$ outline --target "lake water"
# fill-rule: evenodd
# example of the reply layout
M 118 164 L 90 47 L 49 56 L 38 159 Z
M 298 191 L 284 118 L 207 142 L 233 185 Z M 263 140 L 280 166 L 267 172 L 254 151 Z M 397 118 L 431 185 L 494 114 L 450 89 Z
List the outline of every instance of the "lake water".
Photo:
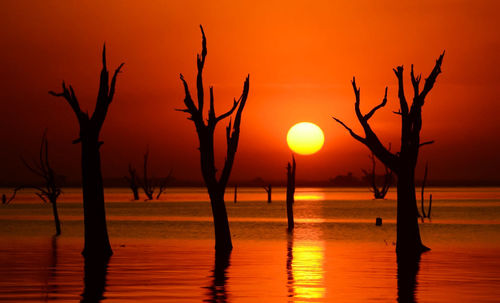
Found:
M 107 265 L 97 272 L 86 272 L 80 251 L 83 247 L 83 229 L 81 193 L 78 189 L 65 189 L 59 205 L 62 228 L 62 236 L 53 239 L 54 228 L 50 205 L 41 203 L 31 192 L 23 192 L 10 205 L 0 205 L 0 301 L 95 301 L 102 298 L 105 302 L 350 302 L 420 302 L 498 302 L 500 298 L 500 188 L 430 188 L 426 191 L 433 194 L 432 220 L 420 224 L 423 242 L 433 250 L 422 255 L 419 263 L 411 270 L 398 269 L 394 244 L 396 236 L 395 220 L 396 214 L 395 192 L 390 191 L 386 200 L 371 200 L 371 193 L 362 188 L 298 188 L 294 207 L 296 226 L 293 235 L 286 232 L 285 188 L 273 188 L 273 202 L 268 205 L 265 190 L 258 188 L 238 188 L 238 202 L 234 204 L 232 189 L 228 189 L 226 198 L 234 249 L 229 258 L 215 258 L 211 212 L 206 191 L 202 188 L 172 188 L 158 201 L 130 201 L 131 193 L 126 189 L 106 189 L 108 227 L 114 254 Z M 375 217 L 383 217 L 383 226 L 375 226 Z

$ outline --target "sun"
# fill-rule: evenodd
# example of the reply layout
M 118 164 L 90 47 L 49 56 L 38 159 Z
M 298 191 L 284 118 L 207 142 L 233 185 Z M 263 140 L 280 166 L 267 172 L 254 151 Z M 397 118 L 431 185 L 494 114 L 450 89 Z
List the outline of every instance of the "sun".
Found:
M 322 147 L 324 143 L 324 136 L 323 132 L 320 127 L 315 124 L 308 122 L 300 122 L 291 127 L 287 135 L 287 142 L 290 149 L 294 152 L 298 154 L 305 155 L 310 155 L 315 153 L 319 151 Z

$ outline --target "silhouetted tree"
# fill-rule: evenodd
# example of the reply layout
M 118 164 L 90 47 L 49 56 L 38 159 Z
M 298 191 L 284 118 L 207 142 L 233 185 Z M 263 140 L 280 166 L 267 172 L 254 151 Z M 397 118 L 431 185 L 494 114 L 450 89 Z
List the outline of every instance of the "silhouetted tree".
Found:
M 141 185 L 145 194 L 147 197 L 146 202 L 147 200 L 151 200 L 153 199 L 153 195 L 156 187 L 152 179 L 149 178 L 148 173 L 148 165 L 149 153 L 149 149 L 147 149 L 145 154 L 144 155 L 143 177 L 143 179 Z
M 296 164 L 293 154 L 292 157 L 292 163 L 291 165 L 289 161 L 287 167 L 287 194 L 286 199 L 287 213 L 288 227 L 288 231 L 292 231 L 294 229 L 294 225 L 293 206 L 294 202 L 295 182 Z
M 372 163 L 372 168 L 371 172 L 365 171 L 367 170 L 362 170 L 364 174 L 366 179 L 370 181 L 370 189 L 373 193 L 375 199 L 384 199 L 391 185 L 392 179 L 392 171 L 388 167 L 384 165 L 385 167 L 385 173 L 383 177 L 383 183 L 381 189 L 377 186 L 376 163 L 375 157 L 372 152 L 370 156 Z
M 166 177 L 160 180 L 159 184 L 159 188 L 158 193 L 156 196 L 157 201 L 160 197 L 165 191 L 172 178 L 172 174 L 173 170 L 170 170 L 169 175 Z
M 267 202 L 270 203 L 272 202 L 272 186 L 270 183 L 269 185 L 264 187 L 264 188 L 267 193 Z
M 67 88 L 64 82 L 62 84 L 62 93 L 56 93 L 52 91 L 48 92 L 55 97 L 64 97 L 76 115 L 80 129 L 79 134 L 79 138 L 73 141 L 74 144 L 81 143 L 82 184 L 84 213 L 85 244 L 82 254 L 86 257 L 98 258 L 109 257 L 112 253 L 107 230 L 104 201 L 104 193 L 101 169 L 100 146 L 104 143 L 99 140 L 99 135 L 108 111 L 109 106 L 113 100 L 117 76 L 124 64 L 123 62 L 115 71 L 110 83 L 109 82 L 109 74 L 106 65 L 106 50 L 104 45 L 102 55 L 102 68 L 100 76 L 100 81 L 96 105 L 94 112 L 90 118 L 87 112 L 82 111 L 73 89 L 71 85 Z
M 427 180 L 428 172 L 428 163 L 426 163 L 425 169 L 423 183 L 422 181 L 421 194 L 421 205 L 422 215 L 418 214 L 419 218 L 420 216 L 423 223 L 425 217 L 430 219 L 430 218 L 432 203 L 432 194 L 430 194 L 429 201 L 429 208 L 427 213 L 426 213 L 424 205 L 424 192 Z
M 124 177 L 127 182 L 128 182 L 129 186 L 133 193 L 133 200 L 139 200 L 138 184 L 138 179 L 135 167 L 134 169 L 131 163 L 130 163 L 128 168 L 129 176 L 126 176 Z
M 196 106 L 191 96 L 187 83 L 181 73 L 180 78 L 183 83 L 185 91 L 185 97 L 184 102 L 187 108 L 178 110 L 190 114 L 188 119 L 193 121 L 198 135 L 201 166 L 202 175 L 210 197 L 215 232 L 216 250 L 225 251 L 230 251 L 232 247 L 231 237 L 226 210 L 224 202 L 224 195 L 234 161 L 239 139 L 241 119 L 241 117 L 247 98 L 249 90 L 249 75 L 245 80 L 242 93 L 238 101 L 234 100 L 233 105 L 230 110 L 219 116 L 215 114 L 213 87 L 210 87 L 209 105 L 208 118 L 206 124 L 203 116 L 204 98 L 204 93 L 202 75 L 205 60 L 207 53 L 206 42 L 206 38 L 202 27 L 200 26 L 202 34 L 202 54 L 197 56 L 197 97 L 198 105 Z M 227 150 L 223 168 L 219 178 L 217 180 L 214 153 L 214 134 L 217 123 L 225 118 L 229 117 L 236 109 L 236 114 L 234 118 L 234 124 L 230 122 L 226 129 Z
M 387 88 L 382 102 L 365 115 L 360 112 L 360 90 L 356 85 L 354 77 L 352 83 L 356 99 L 355 106 L 355 113 L 364 130 L 365 138 L 359 135 L 341 121 L 334 117 L 337 122 L 347 129 L 351 136 L 368 147 L 379 160 L 396 174 L 398 178 L 397 187 L 397 239 L 396 252 L 413 254 L 428 250 L 428 248 L 422 244 L 418 224 L 415 190 L 415 168 L 420 147 L 427 144 L 433 143 L 433 141 L 420 143 L 420 133 L 422 125 L 422 109 L 425 98 L 433 87 L 437 77 L 441 72 L 441 67 L 444 51 L 437 60 L 421 91 L 420 86 L 421 75 L 415 77 L 412 64 L 411 73 L 411 80 L 414 92 L 413 100 L 410 109 L 405 97 L 403 81 L 403 65 L 393 69 L 398 79 L 400 108 L 396 114 L 400 115 L 402 123 L 401 130 L 401 150 L 395 154 L 386 149 L 372 129 L 368 122 L 375 112 L 387 104 Z
M 25 166 L 33 173 L 43 179 L 44 186 L 24 185 L 16 187 L 12 196 L 7 202 L 7 203 L 15 198 L 17 191 L 27 188 L 31 188 L 35 190 L 35 194 L 45 203 L 50 203 L 52 207 L 56 232 L 56 236 L 61 235 L 61 226 L 58 213 L 57 204 L 57 200 L 61 193 L 61 189 L 59 178 L 50 165 L 48 154 L 48 142 L 46 132 L 44 132 L 41 143 L 39 153 L 39 160 L 32 165 L 29 165 L 24 159 L 22 160 Z

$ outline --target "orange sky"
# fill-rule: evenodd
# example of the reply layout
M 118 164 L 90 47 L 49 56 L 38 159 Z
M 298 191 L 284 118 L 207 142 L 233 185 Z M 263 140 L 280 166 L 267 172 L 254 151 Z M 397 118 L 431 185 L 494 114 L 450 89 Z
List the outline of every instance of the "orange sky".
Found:
M 0 122 L 0 180 L 19 180 L 28 175 L 19 158 L 20 153 L 28 159 L 36 153 L 43 130 L 47 127 L 54 169 L 73 179 L 79 176 L 79 146 L 70 144 L 77 136 L 77 122 L 68 105 L 62 100 L 49 96 L 47 90 L 59 90 L 62 79 L 72 84 L 83 107 L 92 110 L 96 99 L 102 42 L 107 42 L 109 68 L 114 69 L 122 60 L 126 63 L 117 85 L 117 92 L 102 131 L 103 174 L 107 178 L 125 176 L 129 160 L 139 167 L 146 147 L 150 145 L 152 170 L 155 176 L 166 174 L 173 166 L 175 178 L 200 180 L 197 140 L 192 122 L 173 108 L 183 108 L 183 91 L 178 75 L 182 71 L 193 89 L 196 69 L 196 53 L 200 51 L 201 39 L 198 25 L 203 23 L 208 41 L 208 53 L 205 68 L 205 86 L 214 85 L 216 109 L 219 113 L 229 108 L 233 98 L 240 95 L 245 75 L 251 74 L 250 94 L 243 116 L 240 143 L 232 176 L 233 180 L 261 178 L 276 180 L 284 179 L 286 163 L 290 155 L 285 139 L 287 130 L 296 122 L 307 121 L 316 123 L 324 130 L 326 143 L 316 156 L 298 156 L 298 180 L 323 180 L 351 171 L 357 174 L 370 164 L 367 149 L 353 139 L 331 119 L 332 114 L 339 117 L 355 129 L 360 130 L 353 111 L 354 97 L 349 81 L 354 74 L 361 89 L 361 107 L 365 112 L 381 100 L 385 85 L 389 86 L 389 103 L 370 120 L 383 142 L 399 146 L 399 119 L 391 112 L 398 109 L 396 79 L 392 71 L 394 66 L 415 64 L 416 71 L 428 74 L 439 54 L 446 48 L 443 70 L 424 107 L 422 140 L 435 140 L 436 144 L 422 148 L 419 167 L 426 161 L 430 161 L 430 179 L 468 179 L 499 180 L 500 161 L 497 156 L 499 125 L 496 115 L 500 110 L 499 96 L 500 64 L 500 4 L 496 1 L 304 1 L 104 1 L 5 1 L 0 2 L 0 64 L 2 118 Z M 224 143 L 223 124 L 219 124 L 220 144 Z M 225 145 L 218 146 L 222 162 Z M 411 98 L 411 88 L 407 82 L 407 98 Z

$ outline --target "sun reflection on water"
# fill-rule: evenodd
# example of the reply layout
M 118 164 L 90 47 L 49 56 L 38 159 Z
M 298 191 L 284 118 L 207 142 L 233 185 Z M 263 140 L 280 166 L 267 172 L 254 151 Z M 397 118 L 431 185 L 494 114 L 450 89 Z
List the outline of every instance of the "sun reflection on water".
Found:
M 317 241 L 297 241 L 294 243 L 293 239 L 289 239 L 287 264 L 289 297 L 294 297 L 296 302 L 304 302 L 317 301 L 314 299 L 321 299 L 325 297 L 324 274 L 324 247 L 323 242 Z

